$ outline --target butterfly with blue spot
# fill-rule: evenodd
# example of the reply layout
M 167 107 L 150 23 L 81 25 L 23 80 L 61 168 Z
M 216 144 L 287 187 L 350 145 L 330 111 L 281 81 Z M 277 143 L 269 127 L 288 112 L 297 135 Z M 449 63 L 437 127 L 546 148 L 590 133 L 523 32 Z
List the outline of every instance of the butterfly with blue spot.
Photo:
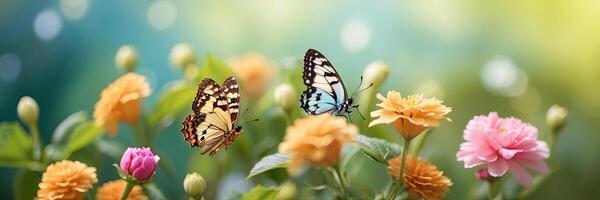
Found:
M 322 54 L 316 50 L 312 49 L 309 49 L 304 56 L 303 83 L 308 87 L 302 94 L 300 100 L 301 106 L 309 115 L 316 115 L 328 112 L 337 116 L 343 116 L 348 118 L 353 109 L 358 108 L 358 104 L 354 104 L 354 96 L 359 92 L 358 89 L 349 97 L 342 79 L 328 59 Z M 363 91 L 370 87 L 372 84 L 370 86 L 360 91 Z M 362 76 L 361 78 L 361 85 L 362 83 Z

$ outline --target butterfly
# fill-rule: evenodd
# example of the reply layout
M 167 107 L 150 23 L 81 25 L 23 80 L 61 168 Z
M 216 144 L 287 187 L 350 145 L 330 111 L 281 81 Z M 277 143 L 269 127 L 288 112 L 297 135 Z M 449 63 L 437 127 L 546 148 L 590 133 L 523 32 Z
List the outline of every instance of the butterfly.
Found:
M 368 87 L 360 91 L 356 90 L 349 98 L 344 84 L 341 78 L 329 60 L 322 54 L 316 50 L 310 48 L 305 54 L 304 58 L 303 77 L 303 82 L 308 88 L 301 94 L 300 101 L 301 106 L 309 115 L 316 115 L 328 112 L 338 116 L 346 116 L 349 120 L 349 115 L 353 109 L 358 108 L 358 105 L 354 104 L 354 95 L 369 88 L 372 84 Z M 362 76 L 361 78 L 361 86 L 362 84 Z
M 201 147 L 202 154 L 209 153 L 210 157 L 214 155 L 222 148 L 233 143 L 235 138 L 241 133 L 242 127 L 237 125 L 239 110 L 240 95 L 238 81 L 233 77 L 228 77 L 220 87 L 214 80 L 207 78 L 203 79 L 199 86 L 194 100 L 192 104 L 192 113 L 188 115 L 182 123 L 183 126 L 181 130 L 185 140 L 193 147 L 197 146 Z

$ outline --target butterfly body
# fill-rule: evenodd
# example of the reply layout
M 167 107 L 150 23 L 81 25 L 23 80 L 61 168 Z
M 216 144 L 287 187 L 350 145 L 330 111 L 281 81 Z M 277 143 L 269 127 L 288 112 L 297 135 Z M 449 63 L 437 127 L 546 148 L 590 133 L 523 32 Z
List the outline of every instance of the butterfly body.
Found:
M 354 108 L 359 107 L 354 102 L 353 97 L 349 97 L 343 82 L 341 78 L 333 66 L 325 56 L 319 52 L 313 49 L 309 49 L 304 56 L 303 83 L 308 87 L 302 94 L 300 99 L 301 107 L 309 114 L 316 115 L 328 112 L 338 116 L 348 116 Z
M 201 147 L 202 154 L 208 153 L 212 156 L 225 146 L 232 144 L 237 136 L 241 134 L 242 128 L 237 125 L 237 121 L 239 112 L 239 102 L 240 98 L 239 91 L 239 86 L 235 77 L 230 77 L 224 81 L 222 87 L 211 79 L 205 78 L 199 85 L 197 93 L 192 105 L 193 112 L 182 122 L 183 127 L 181 131 L 185 139 L 192 147 L 196 146 Z

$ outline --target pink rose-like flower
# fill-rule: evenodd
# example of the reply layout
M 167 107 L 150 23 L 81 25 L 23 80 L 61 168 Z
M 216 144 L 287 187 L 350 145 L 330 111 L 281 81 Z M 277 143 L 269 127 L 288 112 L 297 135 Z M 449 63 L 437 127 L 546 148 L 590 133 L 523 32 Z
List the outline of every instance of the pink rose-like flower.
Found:
M 149 179 L 154 173 L 156 169 L 159 160 L 159 156 L 153 154 L 150 148 L 128 148 L 125 152 L 120 162 L 120 167 L 124 175 L 130 175 L 140 182 L 143 182 Z
M 459 152 L 456 155 L 458 161 L 464 161 L 464 168 L 470 168 L 484 164 L 488 164 L 487 169 L 490 176 L 497 177 L 503 176 L 506 172 L 510 170 L 520 184 L 526 187 L 533 185 L 533 179 L 528 173 L 528 169 L 537 171 L 544 174 L 550 170 L 544 161 L 549 155 L 549 149 L 546 143 L 537 139 L 537 129 L 529 124 L 525 123 L 518 119 L 513 117 L 507 118 L 499 118 L 497 113 L 493 112 L 486 116 L 476 116 L 468 123 L 463 136 L 466 141 L 461 144 Z

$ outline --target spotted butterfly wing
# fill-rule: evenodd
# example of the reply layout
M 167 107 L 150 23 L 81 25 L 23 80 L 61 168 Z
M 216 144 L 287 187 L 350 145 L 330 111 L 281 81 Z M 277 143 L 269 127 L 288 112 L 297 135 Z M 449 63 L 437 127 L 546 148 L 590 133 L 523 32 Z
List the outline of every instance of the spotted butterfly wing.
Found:
M 239 102 L 240 98 L 239 91 L 239 86 L 235 77 L 230 77 L 224 81 L 222 87 L 211 79 L 204 79 L 200 84 L 195 98 L 192 104 L 192 108 L 193 112 L 187 116 L 183 123 L 183 127 L 181 130 L 185 140 L 192 146 L 197 146 L 201 147 L 202 155 L 208 152 L 211 156 L 217 153 L 224 146 L 233 143 L 234 139 L 241 133 L 241 127 L 237 126 L 237 119 L 239 111 Z
M 343 82 L 336 70 L 327 58 L 317 50 L 309 49 L 304 56 L 303 81 L 307 88 L 302 94 L 300 99 L 301 107 L 309 114 L 316 115 L 328 112 L 338 115 L 344 115 L 346 112 L 348 96 Z

